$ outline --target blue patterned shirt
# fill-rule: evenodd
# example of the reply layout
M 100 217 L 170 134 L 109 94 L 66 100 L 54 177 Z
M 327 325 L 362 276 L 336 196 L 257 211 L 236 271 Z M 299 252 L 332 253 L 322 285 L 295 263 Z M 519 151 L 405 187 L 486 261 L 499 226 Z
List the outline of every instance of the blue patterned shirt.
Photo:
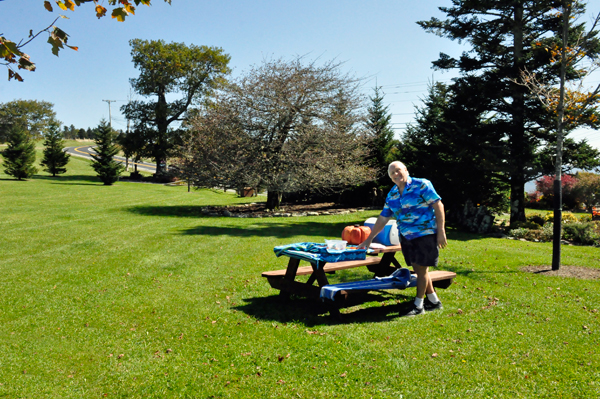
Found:
M 400 194 L 396 185 L 390 190 L 387 196 L 385 205 L 381 213 L 382 217 L 394 217 L 397 221 L 399 232 L 408 240 L 436 233 L 437 229 L 435 214 L 432 204 L 441 199 L 428 179 L 412 178 L 409 175 L 404 191 Z

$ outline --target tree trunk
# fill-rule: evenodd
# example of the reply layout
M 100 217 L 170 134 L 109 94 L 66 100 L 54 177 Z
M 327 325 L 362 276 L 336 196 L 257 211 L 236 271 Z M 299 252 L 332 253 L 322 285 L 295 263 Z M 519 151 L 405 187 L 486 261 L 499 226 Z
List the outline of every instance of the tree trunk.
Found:
M 156 171 L 155 175 L 158 176 L 162 175 L 165 173 L 163 165 L 163 159 L 159 158 L 161 157 L 157 157 L 155 158 L 156 166 Z
M 282 197 L 282 192 L 278 191 L 268 191 L 267 194 L 267 200 L 266 205 L 267 209 L 274 210 L 276 210 L 280 208 Z
M 524 161 L 526 152 L 524 114 L 525 110 L 525 97 L 524 88 L 514 82 L 512 93 L 512 120 L 510 144 L 511 170 L 511 198 L 510 221 L 511 226 L 518 221 L 525 221 L 525 210 L 524 191 L 525 183 L 524 172 L 525 168 Z M 517 80 L 524 66 L 523 53 L 523 6 L 522 2 L 516 2 L 514 10 L 514 24 L 512 29 L 514 45 L 514 53 L 513 78 Z

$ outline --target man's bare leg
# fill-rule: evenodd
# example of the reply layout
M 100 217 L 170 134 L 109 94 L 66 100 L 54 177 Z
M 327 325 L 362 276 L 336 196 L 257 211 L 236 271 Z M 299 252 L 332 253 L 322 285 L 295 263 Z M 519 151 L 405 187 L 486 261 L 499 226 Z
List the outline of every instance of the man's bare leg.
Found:
M 423 299 L 426 294 L 430 294 L 434 292 L 433 286 L 428 271 L 428 266 L 412 265 L 413 268 L 417 276 L 417 298 Z

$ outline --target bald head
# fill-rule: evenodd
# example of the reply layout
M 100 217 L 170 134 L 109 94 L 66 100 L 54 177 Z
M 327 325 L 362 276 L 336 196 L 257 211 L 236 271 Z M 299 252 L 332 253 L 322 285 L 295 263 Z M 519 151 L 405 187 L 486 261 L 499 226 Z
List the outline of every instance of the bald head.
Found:
M 393 161 L 395 162 L 390 163 L 388 167 L 388 174 L 391 178 L 392 176 L 392 171 L 399 168 L 401 170 L 408 172 L 406 167 L 402 162 L 398 161 Z

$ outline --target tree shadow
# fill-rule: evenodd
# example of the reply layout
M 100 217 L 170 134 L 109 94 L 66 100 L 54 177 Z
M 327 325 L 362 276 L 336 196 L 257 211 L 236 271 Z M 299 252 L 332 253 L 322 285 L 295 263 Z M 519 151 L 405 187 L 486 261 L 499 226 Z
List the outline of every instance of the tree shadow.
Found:
M 329 236 L 334 237 L 341 236 L 341 232 L 348 222 L 340 222 L 336 223 L 326 222 L 305 221 L 289 222 L 267 221 L 263 220 L 255 225 L 242 227 L 237 225 L 229 226 L 199 226 L 194 228 L 182 230 L 181 235 L 204 235 L 215 236 L 224 235 L 234 237 L 264 237 L 291 238 L 299 235 L 312 236 Z
M 43 180 L 53 182 L 50 184 L 78 185 L 102 185 L 100 179 L 94 176 L 84 175 L 69 175 L 49 176 L 37 175 L 31 178 L 37 180 Z
M 24 182 L 30 179 L 22 179 L 20 180 L 16 178 L 0 178 L 0 181 L 11 181 L 20 182 Z
M 159 216 L 193 218 L 217 218 L 222 221 L 221 226 L 200 226 L 181 231 L 181 235 L 227 235 L 235 237 L 266 236 L 272 236 L 284 238 L 301 235 L 311 235 L 340 236 L 344 227 L 355 224 L 364 225 L 365 218 L 357 215 L 355 219 L 337 223 L 313 221 L 303 221 L 304 217 L 249 218 L 255 222 L 253 226 L 247 226 L 241 227 L 234 222 L 240 219 L 221 216 L 211 216 L 203 213 L 203 209 L 207 207 L 220 206 L 218 205 L 195 205 L 187 206 L 183 205 L 169 206 L 142 206 L 127 207 L 128 212 L 145 216 Z M 486 235 L 464 232 L 450 226 L 446 228 L 448 240 L 467 241 L 490 238 Z M 231 220 L 230 226 L 225 225 Z M 268 234 L 271 229 L 273 234 Z
M 317 300 L 297 297 L 287 298 L 277 295 L 267 297 L 249 298 L 244 299 L 245 303 L 233 308 L 262 321 L 285 323 L 297 322 L 309 327 L 313 327 L 321 325 L 327 325 L 361 323 L 386 322 L 396 318 L 410 309 L 413 296 L 400 294 L 384 291 L 371 291 L 367 292 L 354 293 L 345 301 L 339 300 L 335 302 L 321 302 Z M 346 310 L 369 302 L 380 302 L 380 305 L 351 311 Z M 334 307 L 341 310 L 341 317 L 335 317 L 330 312 Z M 402 302 L 390 305 L 386 304 L 392 298 Z

